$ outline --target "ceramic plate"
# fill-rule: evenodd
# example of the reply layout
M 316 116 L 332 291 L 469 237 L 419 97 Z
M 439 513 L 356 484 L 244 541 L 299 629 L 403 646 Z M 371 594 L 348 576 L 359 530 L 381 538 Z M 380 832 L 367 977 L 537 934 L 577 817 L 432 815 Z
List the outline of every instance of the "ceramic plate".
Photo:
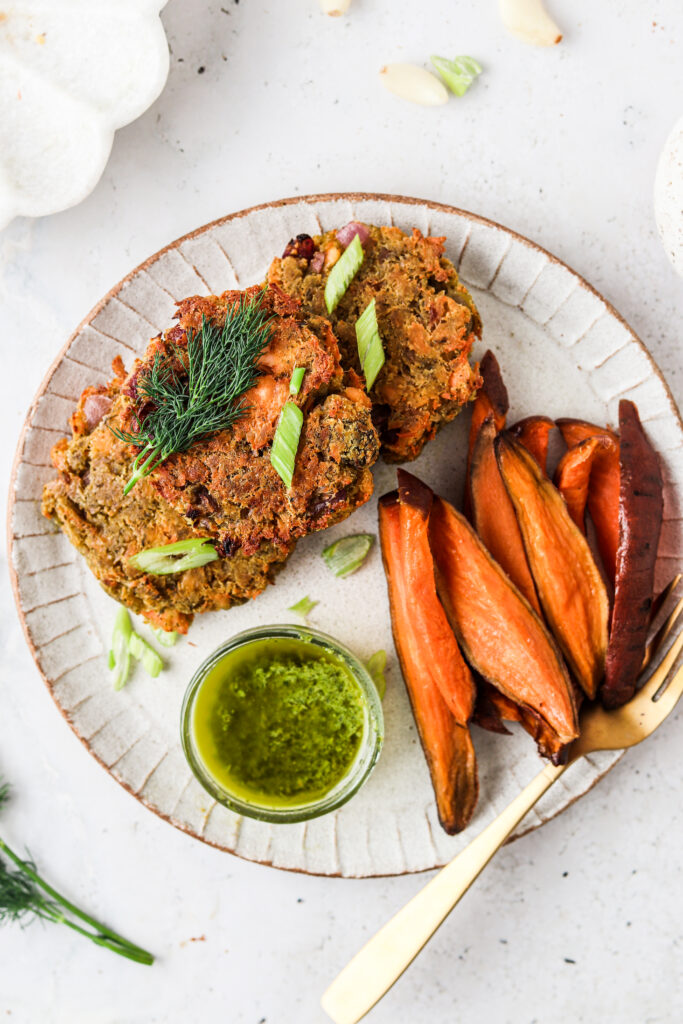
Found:
M 683 481 L 683 431 L 676 408 L 654 362 L 629 327 L 597 293 L 565 265 L 524 238 L 479 217 L 450 207 L 393 196 L 335 195 L 286 200 L 231 215 L 178 240 L 133 271 L 85 318 L 49 371 L 29 413 L 16 458 L 10 522 L 14 584 L 19 611 L 37 665 L 67 721 L 94 757 L 144 805 L 195 837 L 249 859 L 284 868 L 328 875 L 371 876 L 418 871 L 442 865 L 512 799 L 541 767 L 534 745 L 521 730 L 506 738 L 473 729 L 482 780 L 479 807 L 467 832 L 448 838 L 437 822 L 431 786 L 393 648 L 385 582 L 377 545 L 361 571 L 344 581 L 332 578 L 319 557 L 323 545 L 350 532 L 376 532 L 376 497 L 344 524 L 301 541 L 275 585 L 250 604 L 197 618 L 188 637 L 164 654 L 169 668 L 154 681 L 139 670 L 123 692 L 112 692 L 105 656 L 116 605 L 99 589 L 80 556 L 39 512 L 40 489 L 53 475 L 49 448 L 67 431 L 67 420 L 83 387 L 107 380 L 114 355 L 130 364 L 152 336 L 170 325 L 175 301 L 194 293 L 219 292 L 261 281 L 271 259 L 295 233 L 318 233 L 355 219 L 447 236 L 446 252 L 473 293 L 484 320 L 484 337 L 476 356 L 491 346 L 499 358 L 511 398 L 510 422 L 534 412 L 614 423 L 622 395 L 636 400 L 647 429 L 662 458 L 666 480 L 665 517 L 657 573 L 659 586 L 669 580 L 680 560 L 680 510 L 677 503 Z M 389 651 L 385 746 L 379 765 L 363 790 L 340 811 L 305 824 L 276 826 L 240 818 L 212 801 L 189 773 L 179 743 L 179 712 L 184 689 L 196 666 L 221 640 L 250 626 L 292 620 L 287 608 L 307 594 L 319 601 L 310 621 L 366 657 L 381 647 Z M 413 466 L 441 494 L 460 502 L 469 417 L 467 413 L 444 429 Z M 588 757 L 570 769 L 522 824 L 518 834 L 542 824 L 587 791 L 619 758 L 618 752 Z M 374 472 L 377 496 L 395 486 L 395 469 L 380 463 Z

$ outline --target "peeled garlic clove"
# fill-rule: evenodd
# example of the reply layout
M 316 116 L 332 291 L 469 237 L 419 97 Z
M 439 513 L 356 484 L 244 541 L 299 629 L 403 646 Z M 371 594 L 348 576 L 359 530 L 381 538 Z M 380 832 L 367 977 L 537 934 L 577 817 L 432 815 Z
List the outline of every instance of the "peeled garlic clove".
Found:
M 339 16 L 347 12 L 351 4 L 351 0 L 319 0 L 323 12 L 331 16 Z
M 395 63 L 384 66 L 380 72 L 380 77 L 384 85 L 389 91 L 402 98 L 411 102 L 427 106 L 441 105 L 448 101 L 448 93 L 444 84 L 428 71 L 418 66 L 406 63 Z
M 523 41 L 536 46 L 551 46 L 561 42 L 562 34 L 558 27 L 546 10 L 543 4 L 543 0 L 499 0 L 499 10 L 504 26 L 510 33 Z

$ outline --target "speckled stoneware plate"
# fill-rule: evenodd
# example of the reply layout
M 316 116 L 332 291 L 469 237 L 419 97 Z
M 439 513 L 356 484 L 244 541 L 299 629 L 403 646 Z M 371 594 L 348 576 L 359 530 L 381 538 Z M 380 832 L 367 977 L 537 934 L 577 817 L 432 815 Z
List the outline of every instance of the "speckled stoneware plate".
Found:
M 49 370 L 30 411 L 18 450 L 11 499 L 11 561 L 18 607 L 35 660 L 65 718 L 93 756 L 144 805 L 195 837 L 244 857 L 283 868 L 330 875 L 369 876 L 418 871 L 442 865 L 514 797 L 541 767 L 532 741 L 521 731 L 507 738 L 473 730 L 481 777 L 480 803 L 470 828 L 458 837 L 447 837 L 437 822 L 429 779 L 394 652 L 383 571 L 377 546 L 360 572 L 344 581 L 331 577 L 319 556 L 323 545 L 351 531 L 376 532 L 376 498 L 335 529 L 304 539 L 273 587 L 249 605 L 197 618 L 187 638 L 165 653 L 169 668 L 154 681 L 139 670 L 124 691 L 113 693 L 105 660 L 115 606 L 94 581 L 80 556 L 39 512 L 42 485 L 52 477 L 49 449 L 67 430 L 67 420 L 83 387 L 107 379 L 112 358 L 120 354 L 128 365 L 153 336 L 171 323 L 175 301 L 190 294 L 216 292 L 261 281 L 271 258 L 298 232 L 318 233 L 355 219 L 447 236 L 447 252 L 473 293 L 485 323 L 482 350 L 490 346 L 499 358 L 511 398 L 511 421 L 534 412 L 615 423 L 620 396 L 634 399 L 665 467 L 665 518 L 657 573 L 660 586 L 670 578 L 681 557 L 679 496 L 683 482 L 683 429 L 671 396 L 648 352 L 616 312 L 574 272 L 526 239 L 474 215 L 441 205 L 392 196 L 338 195 L 286 200 L 231 215 L 178 240 L 131 272 L 87 316 Z M 306 824 L 274 826 L 238 817 L 212 801 L 190 774 L 179 743 L 179 712 L 185 687 L 197 665 L 221 640 L 247 627 L 292 619 L 286 608 L 306 594 L 319 600 L 311 624 L 338 637 L 364 658 L 380 647 L 389 651 L 385 747 L 377 769 L 361 792 L 339 811 Z M 460 501 L 469 415 L 446 427 L 415 464 L 416 472 L 445 496 Z M 621 755 L 609 753 L 591 756 L 572 767 L 521 825 L 520 833 L 540 825 L 587 791 Z M 396 470 L 380 463 L 374 472 L 377 496 L 394 487 Z

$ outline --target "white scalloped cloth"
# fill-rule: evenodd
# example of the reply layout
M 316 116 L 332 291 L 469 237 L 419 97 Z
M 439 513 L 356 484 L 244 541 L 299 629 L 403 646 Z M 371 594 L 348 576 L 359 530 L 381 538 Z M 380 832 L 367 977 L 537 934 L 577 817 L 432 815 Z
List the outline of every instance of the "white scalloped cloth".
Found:
M 375 468 L 375 497 L 343 524 L 303 540 L 273 586 L 249 604 L 196 618 L 188 637 L 164 653 L 168 669 L 156 680 L 139 671 L 122 692 L 113 692 L 105 662 L 116 605 L 97 585 L 79 554 L 40 513 L 41 487 L 56 474 L 50 463 L 50 447 L 67 432 L 67 420 L 83 387 L 108 379 L 112 359 L 120 354 L 128 366 L 150 337 L 170 325 L 176 299 L 257 283 L 291 236 L 337 228 L 354 219 L 447 236 L 446 252 L 473 293 L 483 318 L 484 336 L 474 355 L 492 347 L 499 359 L 511 399 L 510 422 L 534 412 L 615 424 L 620 397 L 633 398 L 661 459 L 665 477 L 665 517 L 657 568 L 658 587 L 669 580 L 680 563 L 683 430 L 674 402 L 654 362 L 627 324 L 583 279 L 545 251 L 503 227 L 450 207 L 392 196 L 344 195 L 289 200 L 229 216 L 177 241 L 131 272 L 85 318 L 49 371 L 30 410 L 17 453 L 11 501 L 11 561 L 17 604 L 36 663 L 65 718 L 92 755 L 145 805 L 191 835 L 249 859 L 292 870 L 356 877 L 421 871 L 447 862 L 514 797 L 542 766 L 531 739 L 518 729 L 509 737 L 473 730 L 482 789 L 473 824 L 461 836 L 447 837 L 437 822 L 431 785 L 393 647 L 385 581 L 377 544 L 359 572 L 341 581 L 330 574 L 319 555 L 326 543 L 352 532 L 377 533 L 377 497 L 395 487 L 395 469 L 380 462 Z M 379 763 L 364 788 L 340 810 L 304 824 L 274 825 L 241 818 L 213 801 L 191 774 L 179 742 L 179 716 L 183 693 L 195 668 L 219 643 L 244 628 L 292 620 L 287 609 L 306 594 L 319 601 L 310 624 L 336 636 L 364 659 L 381 647 L 389 653 L 385 702 L 385 744 Z M 466 413 L 444 428 L 413 465 L 415 472 L 446 498 L 461 502 L 469 418 Z M 571 767 L 523 822 L 517 834 L 542 824 L 589 790 L 621 755 L 615 752 L 594 754 Z
M 145 111 L 163 90 L 169 70 L 169 50 L 159 13 L 167 0 L 7 0 L 0 4 L 0 230 L 16 215 L 41 216 L 71 207 L 87 196 L 99 181 L 110 154 L 115 130 L 132 121 Z

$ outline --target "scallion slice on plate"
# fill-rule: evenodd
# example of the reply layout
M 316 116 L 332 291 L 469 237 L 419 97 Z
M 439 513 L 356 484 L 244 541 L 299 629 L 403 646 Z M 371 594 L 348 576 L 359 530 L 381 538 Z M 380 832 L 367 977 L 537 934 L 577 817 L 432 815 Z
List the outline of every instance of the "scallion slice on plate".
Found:
M 128 610 L 122 607 L 118 609 L 114 623 L 109 660 L 109 664 L 112 669 L 112 682 L 115 690 L 120 690 L 127 682 L 130 670 L 130 658 L 129 641 L 132 634 L 132 626 Z
M 384 698 L 386 690 L 386 681 L 384 673 L 386 668 L 387 656 L 385 650 L 379 650 L 372 655 L 366 662 L 366 668 L 372 678 L 381 700 Z
M 157 641 L 163 646 L 170 647 L 175 645 L 179 636 L 178 632 L 174 631 L 167 631 L 160 628 L 153 628 L 152 631 Z
M 203 566 L 217 559 L 218 555 L 210 539 L 206 538 L 198 538 L 175 542 L 167 545 L 146 549 L 130 557 L 128 561 L 131 566 L 143 572 L 155 575 L 162 575 L 176 573 Z
M 307 621 L 307 617 L 312 610 L 319 602 L 311 599 L 307 596 L 288 608 L 287 610 L 291 611 L 300 616 L 305 623 Z
M 460 56 L 452 60 L 432 55 L 431 62 L 449 89 L 458 96 L 463 96 L 471 86 L 477 76 L 482 73 L 482 67 L 474 58 L 467 56 Z
M 303 423 L 303 413 L 294 402 L 289 401 L 283 406 L 273 440 L 271 452 L 271 463 L 283 481 L 287 489 L 291 487 L 300 435 Z
M 353 239 L 342 254 L 331 270 L 326 283 L 324 296 L 328 313 L 332 313 L 345 293 L 363 262 L 364 252 L 359 238 L 356 234 Z
M 385 361 L 385 356 L 376 316 L 376 302 L 374 298 L 368 305 L 356 322 L 355 327 L 359 357 L 366 383 L 366 388 L 368 392 L 372 387 L 377 376 Z
M 366 534 L 359 534 L 345 537 L 326 547 L 322 552 L 322 556 L 328 567 L 337 577 L 344 577 L 354 572 L 360 567 L 370 550 L 374 541 L 374 536 Z
M 163 662 L 159 654 L 141 637 L 134 631 L 130 634 L 128 646 L 131 655 L 142 663 L 143 667 L 151 677 L 155 678 L 159 675 L 163 668 Z
M 293 371 L 291 377 L 289 390 L 291 395 L 296 395 L 299 393 L 303 380 L 306 371 L 304 367 L 296 367 Z

